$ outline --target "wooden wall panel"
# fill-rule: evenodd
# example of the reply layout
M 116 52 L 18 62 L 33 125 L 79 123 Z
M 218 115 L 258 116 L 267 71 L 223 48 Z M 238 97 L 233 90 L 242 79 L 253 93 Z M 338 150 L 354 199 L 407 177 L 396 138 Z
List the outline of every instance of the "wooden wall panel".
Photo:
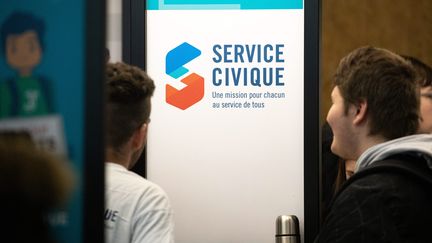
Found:
M 432 0 L 322 0 L 322 80 L 321 111 L 322 109 L 321 121 L 324 121 L 331 104 L 330 97 L 332 76 L 341 58 L 357 47 L 368 45 L 385 48 L 393 51 L 397 53 L 415 56 L 432 66 Z

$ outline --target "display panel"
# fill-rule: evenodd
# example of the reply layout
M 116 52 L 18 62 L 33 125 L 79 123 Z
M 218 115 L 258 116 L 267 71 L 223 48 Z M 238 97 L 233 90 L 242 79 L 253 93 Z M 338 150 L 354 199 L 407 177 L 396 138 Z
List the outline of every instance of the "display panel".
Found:
M 318 155 L 319 151 L 319 24 L 319 1 L 145 1 L 124 1 L 125 23 L 130 23 L 130 31 L 123 34 L 129 41 L 124 44 L 124 59 L 147 70 L 157 86 L 153 104 L 152 119 L 147 150 L 147 178 L 163 186 L 171 198 L 176 214 L 176 238 L 180 242 L 273 242 L 275 217 L 282 214 L 295 214 L 300 218 L 303 242 L 312 242 L 319 225 Z M 145 29 L 145 38 L 141 41 L 142 29 Z M 144 15 L 139 9 L 145 8 Z
M 0 131 L 9 130 L 23 130 L 29 133 L 34 143 L 41 149 L 49 151 L 66 160 L 76 177 L 75 186 L 71 199 L 65 207 L 54 210 L 47 218 L 58 242 L 103 242 L 103 138 L 102 134 L 103 72 L 104 24 L 105 2 L 101 0 L 89 2 L 81 1 L 41 1 L 3 1 L 0 5 L 0 22 L 1 42 L 0 63 Z M 87 13 L 91 13 L 92 21 L 87 17 Z M 26 229 L 21 233 L 26 234 Z

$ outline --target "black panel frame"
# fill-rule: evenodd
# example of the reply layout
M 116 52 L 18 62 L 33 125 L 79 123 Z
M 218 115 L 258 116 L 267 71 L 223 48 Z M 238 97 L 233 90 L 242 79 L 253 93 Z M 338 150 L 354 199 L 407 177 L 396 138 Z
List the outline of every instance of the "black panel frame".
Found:
M 91 1 L 86 1 L 85 32 L 85 97 L 85 135 L 83 143 L 84 149 L 83 184 L 83 223 L 82 221 L 83 238 L 82 242 L 94 243 L 95 242 L 104 242 L 104 219 L 103 215 L 104 211 L 104 141 L 103 120 L 104 100 L 105 54 L 106 0 L 93 0 Z
M 305 9 L 304 62 L 304 161 L 304 227 L 305 243 L 312 243 L 319 231 L 320 227 L 320 180 L 321 176 L 320 169 L 321 150 L 320 109 L 321 74 L 320 63 L 321 58 L 320 54 L 321 44 L 321 0 L 304 0 Z
M 134 65 L 146 70 L 145 55 L 146 38 L 145 37 L 146 29 L 145 18 L 145 14 L 144 10 L 146 9 L 145 0 L 122 0 L 122 60 L 126 63 Z M 146 162 L 146 149 L 145 149 L 135 165 L 130 169 L 134 172 L 146 178 L 147 177 Z

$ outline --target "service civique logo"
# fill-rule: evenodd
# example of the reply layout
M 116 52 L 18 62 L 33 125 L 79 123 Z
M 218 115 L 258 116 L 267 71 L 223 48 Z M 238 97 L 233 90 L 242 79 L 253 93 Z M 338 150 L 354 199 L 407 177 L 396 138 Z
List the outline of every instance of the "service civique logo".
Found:
M 285 98 L 284 87 L 285 89 L 285 47 L 283 43 L 266 43 L 262 44 L 250 43 L 227 43 L 223 44 L 214 44 L 212 48 L 212 56 L 208 63 L 213 66 L 210 74 L 205 75 L 211 79 L 207 82 L 213 87 L 212 97 L 223 103 L 219 106 L 214 103 L 214 107 L 259 108 L 264 108 L 264 101 L 257 102 L 260 98 L 268 100 Z M 168 76 L 186 85 L 185 87 L 179 90 L 166 83 L 165 98 L 167 103 L 182 110 L 186 110 L 202 100 L 204 96 L 205 81 L 203 77 L 191 71 L 183 66 L 202 55 L 202 51 L 186 42 L 183 43 L 170 50 L 166 55 L 165 71 Z M 252 87 L 255 92 L 250 92 Z M 245 103 L 250 103 L 247 107 Z
M 166 83 L 165 95 L 166 103 L 167 103 L 180 109 L 185 110 L 197 103 L 204 97 L 204 78 L 197 74 L 188 70 L 188 69 L 183 66 L 201 55 L 201 51 L 195 47 L 186 42 L 185 42 L 169 51 L 166 56 L 166 61 L 165 70 L 166 74 L 173 78 L 178 80 L 187 86 L 180 90 Z M 188 74 L 185 78 L 180 78 L 186 74 Z

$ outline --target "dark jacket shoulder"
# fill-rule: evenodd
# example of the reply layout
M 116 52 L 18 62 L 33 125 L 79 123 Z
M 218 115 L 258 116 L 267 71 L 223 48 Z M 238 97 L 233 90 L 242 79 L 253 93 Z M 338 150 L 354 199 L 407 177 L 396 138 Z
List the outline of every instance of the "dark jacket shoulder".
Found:
M 330 212 L 324 223 L 320 235 L 315 242 L 432 242 L 432 237 L 429 232 L 432 228 L 432 192 L 430 184 L 401 168 L 392 169 L 383 167 L 379 168 L 379 161 L 374 166 L 356 174 L 343 186 L 333 201 Z M 424 164 L 416 164 L 414 170 L 420 169 L 421 172 Z M 404 158 L 401 163 L 412 163 L 411 159 Z M 430 173 L 429 169 L 424 170 L 426 177 Z M 387 167 L 393 166 L 387 163 Z

